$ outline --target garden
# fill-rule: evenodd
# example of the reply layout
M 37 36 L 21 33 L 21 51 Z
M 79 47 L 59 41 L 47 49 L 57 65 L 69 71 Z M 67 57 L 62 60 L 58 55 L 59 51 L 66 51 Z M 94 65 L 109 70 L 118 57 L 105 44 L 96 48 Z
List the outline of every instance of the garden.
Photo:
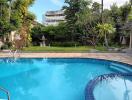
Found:
M 65 0 L 65 4 L 62 8 L 63 11 L 64 9 L 65 17 L 66 22 L 61 22 L 57 25 L 53 26 L 54 25 L 46 26 L 44 25 L 35 21 L 35 16 L 32 12 L 28 11 L 29 7 L 33 5 L 35 0 L 14 0 L 16 1 L 10 0 L 1 0 L 0 3 L 1 8 L 0 13 L 1 14 L 0 19 L 0 33 L 1 41 L 0 45 L 2 50 L 4 49 L 8 49 L 15 48 L 14 46 L 15 42 L 21 42 L 18 44 L 22 44 L 21 50 L 26 51 L 45 51 L 43 52 L 52 51 L 67 51 L 69 52 L 76 51 L 80 52 L 93 50 L 94 51 L 112 51 L 114 50 L 118 52 L 129 48 L 130 51 L 132 47 L 132 13 L 131 0 L 120 7 L 115 4 L 111 5 L 110 9 L 105 9 L 103 3 L 101 4 L 97 2 L 91 2 L 91 0 L 86 0 L 88 1 L 82 0 L 75 1 L 73 0 Z M 22 39 L 18 41 L 15 41 L 15 38 L 12 36 L 16 36 L 17 34 Z M 45 46 L 41 44 L 44 42 Z M 15 33 L 15 35 L 11 34 Z

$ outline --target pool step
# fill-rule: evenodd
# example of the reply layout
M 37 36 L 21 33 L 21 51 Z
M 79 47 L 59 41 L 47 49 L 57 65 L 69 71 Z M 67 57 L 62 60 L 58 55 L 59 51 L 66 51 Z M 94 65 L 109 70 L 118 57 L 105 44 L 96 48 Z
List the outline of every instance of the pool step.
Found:
M 123 73 L 132 73 L 132 68 L 127 67 L 120 64 L 112 63 L 111 62 L 110 68 L 116 71 Z

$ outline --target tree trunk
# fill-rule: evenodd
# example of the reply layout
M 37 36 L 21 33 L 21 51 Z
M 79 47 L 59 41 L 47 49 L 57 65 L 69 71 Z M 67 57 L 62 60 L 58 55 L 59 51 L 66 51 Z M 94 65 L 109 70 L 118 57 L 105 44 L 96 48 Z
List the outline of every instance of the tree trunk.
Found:
M 107 48 L 109 48 L 107 36 L 106 32 L 105 34 L 105 44 Z
M 130 34 L 130 38 L 129 49 L 132 50 L 132 31 Z

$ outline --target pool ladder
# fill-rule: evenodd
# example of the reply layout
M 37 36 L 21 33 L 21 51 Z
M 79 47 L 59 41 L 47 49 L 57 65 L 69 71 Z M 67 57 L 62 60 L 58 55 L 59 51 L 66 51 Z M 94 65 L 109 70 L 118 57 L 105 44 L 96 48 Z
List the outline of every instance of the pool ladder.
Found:
M 20 57 L 20 55 L 19 50 L 15 50 L 15 51 L 10 50 L 9 53 L 9 58 L 11 56 L 13 58 L 17 58 L 17 56 Z
M 8 57 L 7 62 L 15 62 L 19 57 L 20 59 L 20 55 L 19 50 L 15 50 L 15 51 L 10 50 L 9 52 L 9 56 Z
M 4 94 L 5 92 L 7 96 L 7 100 L 10 100 L 10 96 L 9 91 L 1 87 L 0 86 L 0 90 L 4 92 Z

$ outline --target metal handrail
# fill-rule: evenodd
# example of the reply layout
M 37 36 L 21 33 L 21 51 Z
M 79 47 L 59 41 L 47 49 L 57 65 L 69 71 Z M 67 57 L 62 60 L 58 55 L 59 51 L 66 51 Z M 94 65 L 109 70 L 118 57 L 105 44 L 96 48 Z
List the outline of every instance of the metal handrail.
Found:
M 6 100 L 10 100 L 10 95 L 9 91 L 1 87 L 0 86 L 0 90 L 1 90 L 6 93 L 8 99 Z
M 16 62 L 14 61 L 18 58 L 20 58 L 20 54 L 19 50 L 15 50 L 15 51 L 10 50 L 9 55 L 9 57 L 8 55 L 9 60 L 7 60 L 7 62 L 12 62 Z M 11 61 L 10 60 L 11 57 L 12 59 L 13 58 L 13 61 L 12 60 L 11 58 L 11 60 Z

